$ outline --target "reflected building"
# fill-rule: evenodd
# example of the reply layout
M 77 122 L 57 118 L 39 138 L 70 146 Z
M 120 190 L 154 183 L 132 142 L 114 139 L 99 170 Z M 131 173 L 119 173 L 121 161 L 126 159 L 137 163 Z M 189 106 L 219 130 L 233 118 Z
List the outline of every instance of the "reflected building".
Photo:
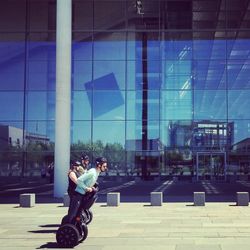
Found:
M 134 0 L 72 0 L 72 64 L 71 87 L 71 155 L 77 157 L 84 151 L 93 159 L 98 155 L 103 154 L 108 158 L 111 166 L 119 166 L 119 173 L 125 175 L 127 166 L 134 166 L 141 170 L 137 174 L 144 179 L 148 179 L 149 174 L 169 176 L 182 174 L 202 178 L 206 175 L 219 177 L 232 174 L 230 165 L 239 165 L 247 160 L 243 150 L 250 135 L 250 115 L 249 111 L 250 97 L 250 22 L 249 14 L 250 0 L 142 0 L 139 7 Z M 56 72 L 56 0 L 14 0 L 0 2 L 0 123 L 7 125 L 1 128 L 2 140 L 13 143 L 36 140 L 53 145 L 55 136 Z M 23 150 L 17 159 L 24 164 L 24 168 L 32 168 L 28 161 L 38 154 L 35 150 Z M 3 147 L 1 142 L 0 153 L 5 154 Z M 1 157 L 0 167 L 5 165 Z
M 13 147 L 20 148 L 26 146 L 24 145 L 33 144 L 37 144 L 41 143 L 42 144 L 47 145 L 50 143 L 50 139 L 45 135 L 44 135 L 33 133 L 28 132 L 22 129 L 7 125 L 0 125 L 0 142 L 1 140 L 0 146 L 0 150 L 4 151 L 5 150 L 9 148 L 7 147 Z

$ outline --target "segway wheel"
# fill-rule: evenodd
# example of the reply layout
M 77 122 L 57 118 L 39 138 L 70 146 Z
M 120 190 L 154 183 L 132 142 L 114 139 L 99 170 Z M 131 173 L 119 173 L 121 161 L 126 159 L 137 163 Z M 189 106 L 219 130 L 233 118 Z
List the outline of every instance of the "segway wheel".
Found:
M 87 217 L 86 222 L 85 222 L 87 225 L 91 222 L 93 218 L 93 214 L 92 211 L 86 209 L 86 210 L 83 211 L 86 213 Z
M 87 237 L 88 235 L 88 228 L 86 224 L 82 223 L 81 226 L 81 231 L 80 238 L 79 242 L 83 242 Z
M 67 248 L 71 248 L 75 246 L 79 243 L 79 239 L 80 237 L 79 232 L 75 225 L 69 224 L 64 224 L 57 230 L 56 237 L 57 242 L 60 247 Z
M 62 218 L 61 225 L 67 224 L 65 223 L 68 223 L 68 215 L 66 215 Z

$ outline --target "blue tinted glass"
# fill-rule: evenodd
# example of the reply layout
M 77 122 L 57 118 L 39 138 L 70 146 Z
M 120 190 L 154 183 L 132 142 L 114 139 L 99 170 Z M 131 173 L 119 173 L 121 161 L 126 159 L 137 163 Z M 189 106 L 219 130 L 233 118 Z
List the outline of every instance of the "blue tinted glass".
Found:
M 0 120 L 22 120 L 23 118 L 23 105 L 24 93 L 22 92 L 11 92 L 3 91 L 5 92 L 0 92 Z
M 20 57 L 20 60 L 12 59 L 8 59 L 4 60 L 3 57 L 0 61 L 1 68 L 0 66 L 0 90 L 23 90 L 24 86 L 24 59 Z
M 195 89 L 222 89 L 226 88 L 226 62 L 223 60 L 195 60 L 193 63 L 193 84 Z
M 192 119 L 192 92 L 187 90 L 181 90 L 177 91 L 161 91 L 161 119 L 166 120 L 170 120 L 175 119 L 173 120 L 188 119 L 188 120 Z
M 228 115 L 229 119 L 249 119 L 250 117 L 249 106 L 250 108 L 250 97 L 249 99 L 250 94 L 250 90 L 232 90 L 228 91 Z
M 127 94 L 127 119 L 132 120 L 141 120 L 146 118 L 142 118 L 143 108 L 143 92 L 141 91 L 128 91 Z M 149 92 L 145 92 L 145 101 L 144 99 L 146 110 L 147 108 L 147 119 L 150 120 L 158 120 L 159 118 L 159 91 L 147 91 Z
M 164 53 L 163 55 L 166 60 L 172 59 L 173 60 L 188 60 L 192 59 L 192 40 L 185 40 L 179 39 L 181 40 L 170 40 L 164 41 L 162 49 L 163 49 Z
M 147 71 L 145 72 L 145 76 L 143 76 L 143 68 L 142 61 L 127 61 L 127 88 L 130 89 L 137 89 L 142 90 L 143 88 L 143 81 L 144 81 L 143 77 L 147 76 L 148 89 L 159 89 L 161 85 L 160 82 L 161 62 L 162 61 L 147 61 Z
M 94 91 L 93 94 L 93 118 L 99 120 L 124 120 L 125 118 L 125 95 L 124 91 Z M 91 91 L 87 91 L 88 97 L 90 101 L 90 99 Z
M 75 60 L 92 60 L 92 38 L 91 34 L 87 33 L 82 33 L 78 36 L 76 37 L 75 38 L 76 34 L 74 34 L 74 39 L 79 39 L 79 41 L 73 41 L 72 44 L 72 58 Z M 84 41 L 81 41 L 82 40 Z
M 250 73 L 249 75 L 250 67 L 250 61 L 246 60 L 229 60 L 228 63 L 227 67 L 228 81 L 228 88 L 231 89 L 249 89 L 250 87 Z
M 164 61 L 164 65 L 165 75 L 164 73 L 165 78 L 163 82 L 162 88 L 171 89 L 181 89 L 185 90 L 190 89 L 192 88 L 192 84 L 191 79 L 192 74 L 191 61 L 175 61 L 167 60 L 169 61 Z
M 90 81 L 91 81 L 92 77 L 92 61 L 81 61 L 75 60 L 74 62 L 73 60 L 72 71 L 72 77 L 73 87 L 72 85 L 73 90 L 85 90 L 85 84 Z
M 231 60 L 232 59 L 249 59 L 249 52 L 250 48 L 249 39 L 235 39 L 237 40 L 232 39 L 228 39 L 227 42 L 227 58 Z
M 91 120 L 91 107 L 92 99 L 91 90 L 89 95 L 87 95 L 86 91 L 73 91 L 71 97 L 73 102 L 72 107 L 72 120 Z
M 242 141 L 250 138 L 250 120 L 239 120 L 235 119 L 237 120 L 230 120 L 229 122 L 231 125 L 233 129 L 232 133 L 233 135 L 233 139 L 232 144 L 234 152 L 235 151 L 241 151 L 243 150 L 245 152 L 249 151 L 249 149 L 247 149 L 247 145 L 249 148 L 249 144 L 243 142 L 245 141 Z
M 205 39 L 203 40 L 194 40 L 193 43 L 193 55 L 194 59 L 224 59 L 226 55 L 226 40 L 215 40 L 213 39 L 209 40 Z
M 133 39 L 138 39 L 135 41 L 131 40 L 127 41 L 127 59 L 130 60 L 142 60 L 143 57 L 146 60 L 156 60 L 156 61 L 161 59 L 160 54 L 160 42 L 154 40 L 149 36 L 145 38 L 142 34 L 136 34 L 137 36 Z M 143 56 L 143 52 L 145 53 Z M 155 34 L 157 33 L 152 33 Z M 144 38 L 144 43 L 143 41 Z
M 219 119 L 226 119 L 227 117 L 226 102 L 226 91 L 224 90 L 219 90 L 215 91 L 211 90 L 207 90 L 201 91 L 197 90 L 195 91 L 194 92 L 194 118 L 197 119 L 204 119 L 208 120 Z
M 126 149 L 129 150 L 158 150 L 159 138 L 159 122 L 157 121 L 148 121 L 147 123 L 147 127 L 142 130 L 143 125 L 143 121 L 127 121 L 126 126 L 126 132 L 127 130 L 126 137 Z M 146 139 L 144 138 L 143 140 L 143 133 L 147 133 L 147 137 Z
M 27 92 L 26 99 L 26 119 L 29 120 L 48 120 L 55 119 L 55 92 L 49 91 L 51 92 L 39 91 L 40 92 L 33 91 L 29 91 L 31 92 Z
M 41 61 L 35 60 L 37 61 L 29 61 L 28 68 L 28 77 L 27 88 L 30 90 L 55 90 L 56 74 L 56 62 L 54 61 L 40 60 Z
M 56 42 L 52 41 L 29 41 L 28 44 L 28 59 L 31 60 L 50 60 L 55 61 L 56 59 Z M 41 39 L 47 39 L 46 35 L 44 38 L 42 36 Z
M 94 89 L 105 90 L 115 90 L 124 89 L 125 87 L 125 61 L 95 61 L 94 64 L 94 79 L 92 85 Z
M 104 145 L 107 143 L 118 143 L 122 145 L 124 148 L 125 140 L 125 122 L 123 121 L 94 121 L 93 124 L 93 143 L 97 142 L 99 139 Z
M 89 121 L 72 121 L 71 124 L 71 139 L 73 144 L 88 143 L 92 142 L 91 141 L 91 122 Z
M 7 34 L 3 33 L 0 37 L 0 90 L 22 90 L 24 86 L 24 69 L 25 51 L 24 34 L 14 33 Z
M 108 32 L 106 33 L 104 32 L 102 33 L 94 36 L 94 45 L 93 43 L 94 49 L 94 60 L 125 60 L 125 49 L 126 45 L 125 40 L 125 33 L 112 33 Z

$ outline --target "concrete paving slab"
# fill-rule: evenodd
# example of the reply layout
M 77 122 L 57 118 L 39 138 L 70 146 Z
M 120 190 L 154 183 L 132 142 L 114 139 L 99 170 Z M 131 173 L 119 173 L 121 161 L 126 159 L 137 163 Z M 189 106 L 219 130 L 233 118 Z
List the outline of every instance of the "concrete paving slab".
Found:
M 150 207 L 148 203 L 121 203 L 119 207 L 108 207 L 101 203 L 95 204 L 92 210 L 94 214 L 94 218 L 91 224 L 88 226 L 89 232 L 88 238 L 82 243 L 75 247 L 75 249 L 98 250 L 132 250 L 163 250 L 208 250 L 229 250 L 237 248 L 243 250 L 250 249 L 250 207 L 239 207 L 231 206 L 227 203 L 210 203 L 208 202 L 205 207 L 193 207 L 188 203 L 163 203 L 162 207 Z M 61 206 L 56 203 L 54 204 L 36 204 L 36 206 L 31 208 L 22 208 L 15 204 L 4 204 L 0 205 L 0 244 L 1 248 L 9 250 L 52 249 L 58 249 L 55 239 L 55 234 L 62 217 L 67 213 L 67 208 Z

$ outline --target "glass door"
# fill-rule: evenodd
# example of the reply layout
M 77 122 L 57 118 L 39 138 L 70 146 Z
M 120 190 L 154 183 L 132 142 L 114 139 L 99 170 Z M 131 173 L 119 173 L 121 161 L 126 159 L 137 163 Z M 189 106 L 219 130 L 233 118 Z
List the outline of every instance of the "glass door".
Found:
M 225 180 L 226 176 L 226 153 L 224 152 L 197 152 L 196 159 L 196 172 L 197 180 Z

